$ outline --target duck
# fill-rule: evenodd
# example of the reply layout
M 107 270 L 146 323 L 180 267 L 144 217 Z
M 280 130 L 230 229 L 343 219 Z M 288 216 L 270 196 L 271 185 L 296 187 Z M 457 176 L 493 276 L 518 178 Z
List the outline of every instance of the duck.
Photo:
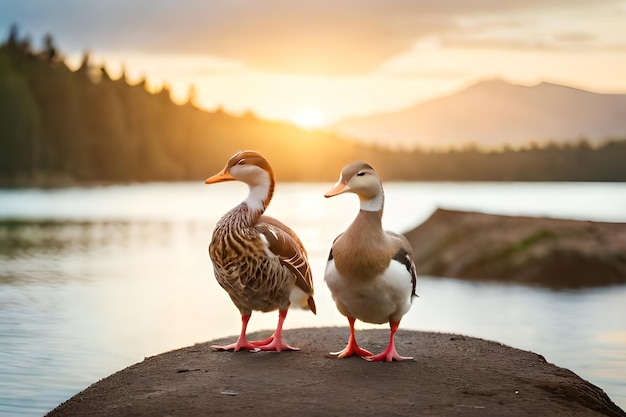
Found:
M 240 313 L 242 322 L 239 336 L 235 343 L 224 345 L 213 345 L 212 349 L 218 351 L 272 351 L 276 352 L 298 350 L 285 342 L 282 335 L 284 322 L 291 304 L 316 313 L 312 273 L 305 248 L 295 232 L 277 219 L 264 215 L 274 193 L 275 179 L 273 171 L 266 158 L 256 151 L 244 150 L 233 155 L 221 171 L 205 180 L 205 185 L 237 180 L 247 184 L 249 191 L 245 200 L 229 211 L 216 223 L 209 246 L 209 254 L 217 282 L 228 294 Z M 249 341 L 246 335 L 247 327 L 253 311 L 268 312 L 278 310 L 278 323 L 275 331 L 269 338 L 257 341 Z
M 400 356 L 395 347 L 395 336 L 402 318 L 409 310 L 416 296 L 417 274 L 411 245 L 403 235 L 383 230 L 382 223 L 384 200 L 384 192 L 382 182 L 373 167 L 365 162 L 356 161 L 346 165 L 341 171 L 339 179 L 324 196 L 328 198 L 347 193 L 357 194 L 360 202 L 360 209 L 354 220 L 345 231 L 335 238 L 331 247 L 324 274 L 324 278 L 339 312 L 347 317 L 350 330 L 349 341 L 343 350 L 330 353 L 339 359 L 356 355 L 370 362 L 385 362 L 410 360 L 414 358 Z M 390 323 L 390 336 L 388 346 L 383 352 L 375 355 L 359 346 L 355 337 L 354 325 L 357 319 L 368 323 L 379 324 Z

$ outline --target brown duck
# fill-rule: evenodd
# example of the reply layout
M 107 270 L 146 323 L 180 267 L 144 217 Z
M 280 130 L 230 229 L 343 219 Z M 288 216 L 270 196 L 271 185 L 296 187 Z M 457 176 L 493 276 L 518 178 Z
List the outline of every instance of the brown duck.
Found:
M 273 195 L 275 183 L 273 171 L 266 159 L 255 151 L 242 151 L 232 156 L 223 170 L 207 179 L 206 184 L 235 180 L 248 184 L 249 194 L 245 200 L 222 217 L 215 226 L 209 251 L 217 281 L 227 292 L 241 314 L 242 320 L 241 332 L 236 343 L 222 346 L 211 346 L 216 350 L 235 350 L 268 351 L 299 350 L 284 342 L 282 335 L 283 324 L 291 304 L 316 312 L 313 296 L 313 280 L 305 249 L 296 234 L 287 226 L 273 218 L 263 215 Z M 248 341 L 246 337 L 247 325 L 253 311 L 272 311 L 278 309 L 280 315 L 275 332 L 270 338 L 259 341 Z

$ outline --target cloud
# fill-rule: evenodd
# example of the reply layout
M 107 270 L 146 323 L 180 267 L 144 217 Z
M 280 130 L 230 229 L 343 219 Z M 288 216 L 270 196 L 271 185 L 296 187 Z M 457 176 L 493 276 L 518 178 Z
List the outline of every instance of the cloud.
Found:
M 626 48 L 626 34 L 620 29 L 623 25 L 622 21 L 625 16 L 613 18 L 608 14 L 598 16 L 597 10 L 595 15 L 582 22 L 578 13 L 536 14 L 525 13 L 461 19 L 457 27 L 441 33 L 437 37 L 440 47 L 449 48 L 503 50 L 501 49 L 551 52 L 568 51 L 616 50 Z
M 7 26 L 13 22 L 38 36 L 45 32 L 51 32 L 62 49 L 82 50 L 92 48 L 102 51 L 139 51 L 170 54 L 193 53 L 221 57 L 258 70 L 339 75 L 366 73 L 374 70 L 387 60 L 410 49 L 417 39 L 435 35 L 462 44 L 462 37 L 450 37 L 449 33 L 468 34 L 457 31 L 463 19 L 485 16 L 511 16 L 518 12 L 529 13 L 563 8 L 571 11 L 581 9 L 591 2 L 584 0 L 476 0 L 320 0 L 313 2 L 294 2 L 279 0 L 256 1 L 248 0 L 168 0 L 156 2 L 149 0 L 111 0 L 104 2 L 77 0 L 25 0 L 18 2 L 0 0 L 0 25 Z M 474 37 L 473 41 L 504 45 L 515 40 L 503 38 L 480 39 Z M 600 5 L 622 7 L 622 0 L 598 0 L 592 3 L 596 8 Z M 576 41 L 570 35 L 568 42 Z

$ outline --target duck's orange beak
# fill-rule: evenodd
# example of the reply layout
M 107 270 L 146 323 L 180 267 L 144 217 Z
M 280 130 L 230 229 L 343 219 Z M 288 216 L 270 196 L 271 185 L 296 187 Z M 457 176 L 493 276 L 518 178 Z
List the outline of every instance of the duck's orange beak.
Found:
M 339 181 L 335 184 L 334 184 L 332 188 L 323 195 L 327 198 L 331 197 L 350 191 L 350 187 L 345 183 L 341 181 Z
M 228 171 L 222 170 L 222 171 L 210 177 L 205 180 L 205 184 L 212 184 L 222 182 L 235 180 L 235 179 Z

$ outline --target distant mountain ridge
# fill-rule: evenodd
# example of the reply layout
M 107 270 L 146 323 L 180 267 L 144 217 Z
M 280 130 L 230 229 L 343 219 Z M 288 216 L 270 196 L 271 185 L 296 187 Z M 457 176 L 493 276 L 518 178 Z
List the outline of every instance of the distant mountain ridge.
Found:
M 583 138 L 593 145 L 603 143 L 607 140 L 626 137 L 626 94 L 600 94 L 556 84 L 543 82 L 533 86 L 514 85 L 498 79 L 481 82 L 454 94 L 422 103 L 400 111 L 344 119 L 335 123 L 331 128 L 335 133 L 376 143 L 397 146 L 417 146 L 427 148 L 440 148 L 459 147 L 470 144 L 488 147 L 497 147 L 505 144 L 519 146 L 534 142 L 542 144 L 548 141 L 559 143 L 578 142 Z
M 254 149 L 264 154 L 270 161 L 279 181 L 335 181 L 337 169 L 350 161 L 363 160 L 373 165 L 385 180 L 435 181 L 626 181 L 626 137 L 595 148 L 586 145 L 537 147 L 517 151 L 487 152 L 470 148 L 446 152 L 432 152 L 419 149 L 396 151 L 386 147 L 371 146 L 321 131 L 302 130 L 290 124 L 259 119 L 251 113 L 238 117 L 221 111 L 207 112 L 194 106 L 191 100 L 182 106 L 173 102 L 166 86 L 159 92 L 148 92 L 145 82 L 129 85 L 125 76 L 113 80 L 104 67 L 92 66 L 87 52 L 79 69 L 70 70 L 50 38 L 44 51 L 33 50 L 28 39 L 20 39 L 14 30 L 5 43 L 0 45 L 0 187 L 35 186 L 39 187 L 156 181 L 203 181 L 208 174 L 222 168 L 225 160 L 240 149 Z

